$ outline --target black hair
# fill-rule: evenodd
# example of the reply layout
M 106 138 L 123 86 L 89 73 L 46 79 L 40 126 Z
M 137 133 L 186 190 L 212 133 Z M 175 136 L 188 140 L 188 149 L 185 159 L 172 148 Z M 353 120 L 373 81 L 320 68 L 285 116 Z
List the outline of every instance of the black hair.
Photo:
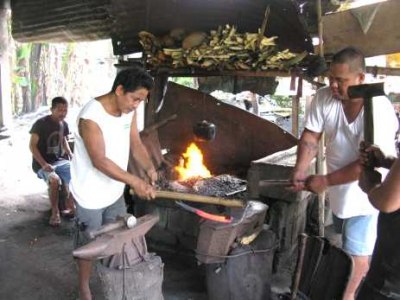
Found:
M 349 65 L 351 71 L 356 72 L 366 72 L 365 56 L 360 50 L 354 47 L 346 47 L 335 54 L 332 59 L 332 64 L 345 64 Z
M 63 104 L 64 105 L 68 104 L 68 101 L 63 97 L 59 96 L 54 98 L 53 97 L 51 107 L 52 109 L 57 108 L 55 107 L 59 104 Z
M 153 86 L 153 79 L 143 68 L 139 67 L 135 67 L 133 68 L 125 69 L 119 72 L 116 77 L 113 84 L 111 92 L 115 92 L 118 86 L 121 84 L 124 90 L 124 93 L 128 92 L 132 92 L 140 88 L 144 88 L 150 90 Z

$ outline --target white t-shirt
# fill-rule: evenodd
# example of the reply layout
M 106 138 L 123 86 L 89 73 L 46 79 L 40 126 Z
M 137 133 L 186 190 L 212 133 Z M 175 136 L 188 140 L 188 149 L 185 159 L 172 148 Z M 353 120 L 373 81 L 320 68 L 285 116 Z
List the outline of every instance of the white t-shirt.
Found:
M 124 187 L 124 183 L 120 182 L 109 177 L 94 167 L 87 152 L 82 138 L 77 130 L 74 137 L 74 153 L 71 165 L 71 175 L 70 190 L 78 204 L 83 207 L 89 209 L 98 209 L 106 207 L 118 200 L 123 193 Z M 77 125 L 80 119 L 86 119 L 94 121 L 101 129 L 103 135 L 105 147 L 105 155 L 122 169 L 126 171 L 128 163 L 130 146 L 130 129 L 133 116 L 133 112 L 116 117 L 107 113 L 102 105 L 99 101 L 92 99 L 81 110 L 77 118 Z
M 363 123 L 364 109 L 362 109 L 354 121 L 349 124 L 344 113 L 342 103 L 333 97 L 329 86 L 318 90 L 312 103 L 307 118 L 305 126 L 308 130 L 319 133 L 325 132 L 326 140 L 326 156 L 328 173 L 335 171 L 357 160 L 359 156 L 359 147 L 360 143 L 363 139 Z M 348 218 L 353 216 L 373 214 L 377 212 L 370 203 L 366 194 L 362 191 L 358 185 L 358 181 L 354 181 L 350 183 L 328 187 L 330 205 L 333 213 L 340 218 Z M 395 136 L 398 126 L 398 122 L 392 104 L 385 96 L 373 97 L 374 133 L 374 144 L 378 145 L 385 154 L 396 155 L 395 144 Z M 379 170 L 386 175 L 387 171 Z

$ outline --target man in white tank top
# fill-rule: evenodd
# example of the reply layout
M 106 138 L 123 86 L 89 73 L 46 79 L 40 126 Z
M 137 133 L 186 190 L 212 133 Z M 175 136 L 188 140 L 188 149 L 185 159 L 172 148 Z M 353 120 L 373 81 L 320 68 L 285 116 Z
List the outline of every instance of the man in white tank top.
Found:
M 71 166 L 71 175 L 70 190 L 76 202 L 76 214 L 79 226 L 77 233 L 79 237 L 77 247 L 88 241 L 87 232 L 96 230 L 101 226 L 115 220 L 118 215 L 126 213 L 126 209 L 123 194 L 125 185 L 129 185 L 138 197 L 149 200 L 155 198 L 155 191 L 152 185 L 157 178 L 157 173 L 141 140 L 138 132 L 136 110 L 140 103 L 146 99 L 153 84 L 153 80 L 147 72 L 139 68 L 124 70 L 118 73 L 110 92 L 89 101 L 82 109 L 77 118 L 77 124 L 78 130 L 75 134 L 74 154 Z M 89 285 L 92 261 L 88 260 L 78 259 L 80 299 L 88 300 L 92 298 Z M 141 164 L 148 177 L 147 182 L 127 172 L 129 148 L 134 158 Z

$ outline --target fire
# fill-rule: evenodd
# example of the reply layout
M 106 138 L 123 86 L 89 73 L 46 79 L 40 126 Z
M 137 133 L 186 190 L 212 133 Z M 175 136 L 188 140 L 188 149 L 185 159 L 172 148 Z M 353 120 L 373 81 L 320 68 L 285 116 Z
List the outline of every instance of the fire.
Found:
M 179 166 L 176 166 L 175 169 L 178 172 L 180 180 L 185 180 L 194 177 L 200 177 L 204 178 L 211 177 L 211 173 L 203 164 L 203 155 L 200 150 L 195 143 L 191 143 L 187 149 L 185 153 L 182 154 L 183 158 L 179 163 Z

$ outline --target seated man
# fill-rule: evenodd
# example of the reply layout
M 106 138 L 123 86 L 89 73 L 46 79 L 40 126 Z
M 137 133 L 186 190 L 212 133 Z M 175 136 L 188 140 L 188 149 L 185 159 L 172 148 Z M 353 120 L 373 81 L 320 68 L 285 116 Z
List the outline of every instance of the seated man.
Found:
M 66 210 L 62 212 L 67 216 L 73 216 L 74 212 L 74 204 L 72 198 L 69 194 L 68 185 L 70 181 L 70 163 L 69 159 L 73 156 L 66 138 L 69 133 L 68 125 L 64 120 L 68 111 L 68 104 L 66 99 L 62 97 L 55 97 L 52 101 L 51 110 L 51 114 L 38 119 L 33 125 L 30 131 L 31 136 L 29 145 L 33 156 L 32 167 L 37 176 L 47 182 L 49 186 L 49 195 L 51 206 L 51 216 L 49 222 L 50 226 L 57 226 L 61 223 L 60 214 L 58 203 L 59 187 L 61 183 L 66 190 L 67 196 Z

